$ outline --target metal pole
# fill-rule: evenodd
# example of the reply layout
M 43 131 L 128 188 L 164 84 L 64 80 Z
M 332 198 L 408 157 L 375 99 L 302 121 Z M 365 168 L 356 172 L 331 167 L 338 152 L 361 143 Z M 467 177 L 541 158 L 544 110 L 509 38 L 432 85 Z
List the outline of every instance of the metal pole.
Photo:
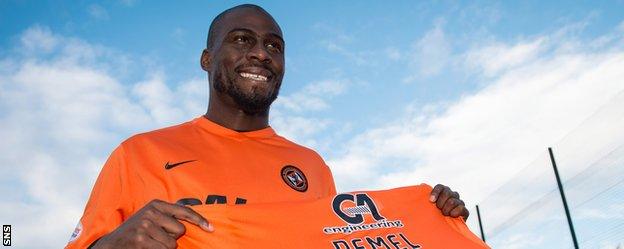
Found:
M 552 150 L 553 149 L 549 147 L 548 149 L 550 156 L 556 179 L 558 186 L 559 191 L 561 196 L 568 223 L 572 238 L 574 246 L 575 249 L 579 248 L 572 221 L 563 188 L 557 168 L 556 164 Z
M 483 241 L 483 242 L 487 242 L 486 241 L 483 229 L 481 218 L 479 207 L 480 206 L 476 205 L 476 208 L 478 220 L 481 236 L 481 237 Z

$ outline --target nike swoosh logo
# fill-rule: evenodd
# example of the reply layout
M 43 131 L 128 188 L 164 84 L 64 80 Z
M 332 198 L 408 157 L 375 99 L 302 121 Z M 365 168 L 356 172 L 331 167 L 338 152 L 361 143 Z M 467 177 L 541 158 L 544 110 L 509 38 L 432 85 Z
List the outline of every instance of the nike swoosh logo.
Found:
M 193 162 L 197 160 L 186 160 L 188 161 L 183 161 L 175 163 L 171 163 L 167 162 L 165 165 L 165 169 L 167 169 L 168 170 L 180 165 L 187 163 Z

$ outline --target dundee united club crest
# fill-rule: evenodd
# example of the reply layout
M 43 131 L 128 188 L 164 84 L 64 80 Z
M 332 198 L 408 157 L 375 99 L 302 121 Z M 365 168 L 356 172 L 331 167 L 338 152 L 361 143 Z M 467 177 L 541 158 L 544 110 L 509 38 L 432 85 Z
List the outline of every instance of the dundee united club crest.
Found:
M 301 170 L 294 166 L 290 165 L 287 165 L 282 168 L 281 173 L 282 178 L 286 184 L 295 190 L 300 192 L 304 192 L 307 190 L 308 186 L 308 182 L 305 176 Z

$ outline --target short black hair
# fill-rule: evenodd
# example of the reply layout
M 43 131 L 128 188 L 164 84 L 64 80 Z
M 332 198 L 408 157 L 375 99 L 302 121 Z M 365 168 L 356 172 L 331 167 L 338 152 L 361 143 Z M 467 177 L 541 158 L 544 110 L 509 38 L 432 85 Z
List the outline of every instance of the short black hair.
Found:
M 216 35 L 217 29 L 216 27 L 219 22 L 229 13 L 235 10 L 245 8 L 249 8 L 257 10 L 265 13 L 269 16 L 271 15 L 270 14 L 260 6 L 252 4 L 243 4 L 228 9 L 222 12 L 213 19 L 210 26 L 208 34 L 206 43 L 206 47 L 207 49 L 211 49 L 214 44 L 214 40 Z

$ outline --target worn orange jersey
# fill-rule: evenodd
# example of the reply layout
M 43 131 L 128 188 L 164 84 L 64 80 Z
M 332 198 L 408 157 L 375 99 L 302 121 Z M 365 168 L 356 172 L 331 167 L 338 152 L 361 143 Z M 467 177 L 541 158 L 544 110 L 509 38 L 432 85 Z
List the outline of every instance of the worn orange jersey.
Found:
M 276 134 L 271 127 L 251 132 L 239 132 L 225 128 L 203 117 L 199 117 L 191 121 L 175 126 L 133 136 L 116 148 L 104 166 L 95 184 L 83 215 L 66 248 L 85 248 L 97 239 L 113 230 L 151 200 L 157 199 L 189 205 L 245 204 L 275 202 L 289 202 L 316 199 L 336 194 L 333 179 L 328 168 L 320 157 L 313 151 L 293 143 Z
M 225 205 L 221 206 L 193 206 L 195 210 L 202 214 L 214 225 L 215 231 L 210 233 L 188 223 L 186 233 L 178 241 L 178 248 L 268 248 L 345 249 L 397 248 L 452 249 L 458 248 L 467 249 L 490 248 L 469 230 L 461 218 L 445 217 L 435 205 L 428 200 L 432 187 L 424 185 L 414 186 L 381 191 L 355 192 L 337 195 L 311 201 L 282 203 L 253 204 L 242 206 Z

